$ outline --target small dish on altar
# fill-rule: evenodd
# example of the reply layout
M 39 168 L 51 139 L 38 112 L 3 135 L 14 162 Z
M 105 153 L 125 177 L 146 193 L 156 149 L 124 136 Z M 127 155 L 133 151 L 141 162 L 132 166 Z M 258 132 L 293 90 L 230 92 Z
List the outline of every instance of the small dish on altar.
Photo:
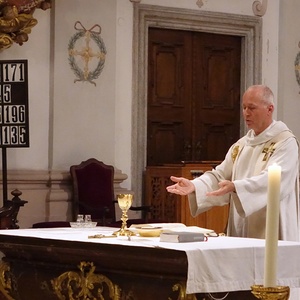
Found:
M 97 222 L 70 222 L 70 226 L 73 228 L 93 228 L 97 226 Z
M 138 233 L 141 237 L 159 237 L 164 228 L 161 227 L 146 226 L 142 227 L 136 228 Z
M 73 228 L 82 228 L 83 227 L 83 223 L 77 222 L 70 222 L 70 226 Z
M 93 228 L 97 226 L 97 222 L 84 222 L 84 227 L 87 228 Z

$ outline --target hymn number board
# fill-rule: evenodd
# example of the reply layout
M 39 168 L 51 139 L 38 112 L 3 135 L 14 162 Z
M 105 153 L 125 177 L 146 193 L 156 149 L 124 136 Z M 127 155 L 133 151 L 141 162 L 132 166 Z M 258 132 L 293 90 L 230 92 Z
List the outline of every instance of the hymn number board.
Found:
M 29 147 L 29 123 L 28 100 L 28 67 L 27 60 L 11 60 L 9 61 L 0 61 L 0 126 L 1 130 L 0 135 L 0 147 Z

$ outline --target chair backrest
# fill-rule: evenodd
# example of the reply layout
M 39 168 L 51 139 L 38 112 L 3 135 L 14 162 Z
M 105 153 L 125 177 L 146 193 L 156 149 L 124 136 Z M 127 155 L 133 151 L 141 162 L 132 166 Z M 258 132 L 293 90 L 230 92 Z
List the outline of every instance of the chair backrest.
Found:
M 91 158 L 82 162 L 78 165 L 74 165 L 70 167 L 70 172 L 73 184 L 73 217 L 75 221 L 79 213 L 84 215 L 88 214 L 92 216 L 92 220 L 104 225 L 108 224 L 115 221 L 115 211 L 114 202 L 115 198 L 114 191 L 114 167 L 106 164 L 94 158 Z

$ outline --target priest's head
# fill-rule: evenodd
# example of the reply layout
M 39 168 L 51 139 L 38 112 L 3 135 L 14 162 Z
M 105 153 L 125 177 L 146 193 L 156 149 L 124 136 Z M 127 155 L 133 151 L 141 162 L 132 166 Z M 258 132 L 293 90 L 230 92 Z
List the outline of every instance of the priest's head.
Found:
M 262 132 L 272 123 L 273 119 L 272 115 L 274 110 L 274 97 L 273 93 L 270 88 L 264 85 L 253 85 L 247 89 L 243 96 L 242 102 L 243 110 L 243 116 L 246 123 L 249 129 L 253 129 L 255 135 L 259 135 Z

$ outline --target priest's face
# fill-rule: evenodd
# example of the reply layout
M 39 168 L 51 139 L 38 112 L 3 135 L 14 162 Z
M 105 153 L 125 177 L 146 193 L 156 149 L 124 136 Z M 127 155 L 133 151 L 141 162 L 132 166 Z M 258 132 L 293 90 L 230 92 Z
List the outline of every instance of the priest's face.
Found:
M 274 110 L 274 105 L 266 102 L 260 97 L 260 93 L 256 90 L 249 90 L 251 91 L 246 91 L 243 97 L 243 115 L 245 122 L 249 129 L 253 129 L 256 135 L 260 134 L 263 131 L 272 123 L 272 114 Z

